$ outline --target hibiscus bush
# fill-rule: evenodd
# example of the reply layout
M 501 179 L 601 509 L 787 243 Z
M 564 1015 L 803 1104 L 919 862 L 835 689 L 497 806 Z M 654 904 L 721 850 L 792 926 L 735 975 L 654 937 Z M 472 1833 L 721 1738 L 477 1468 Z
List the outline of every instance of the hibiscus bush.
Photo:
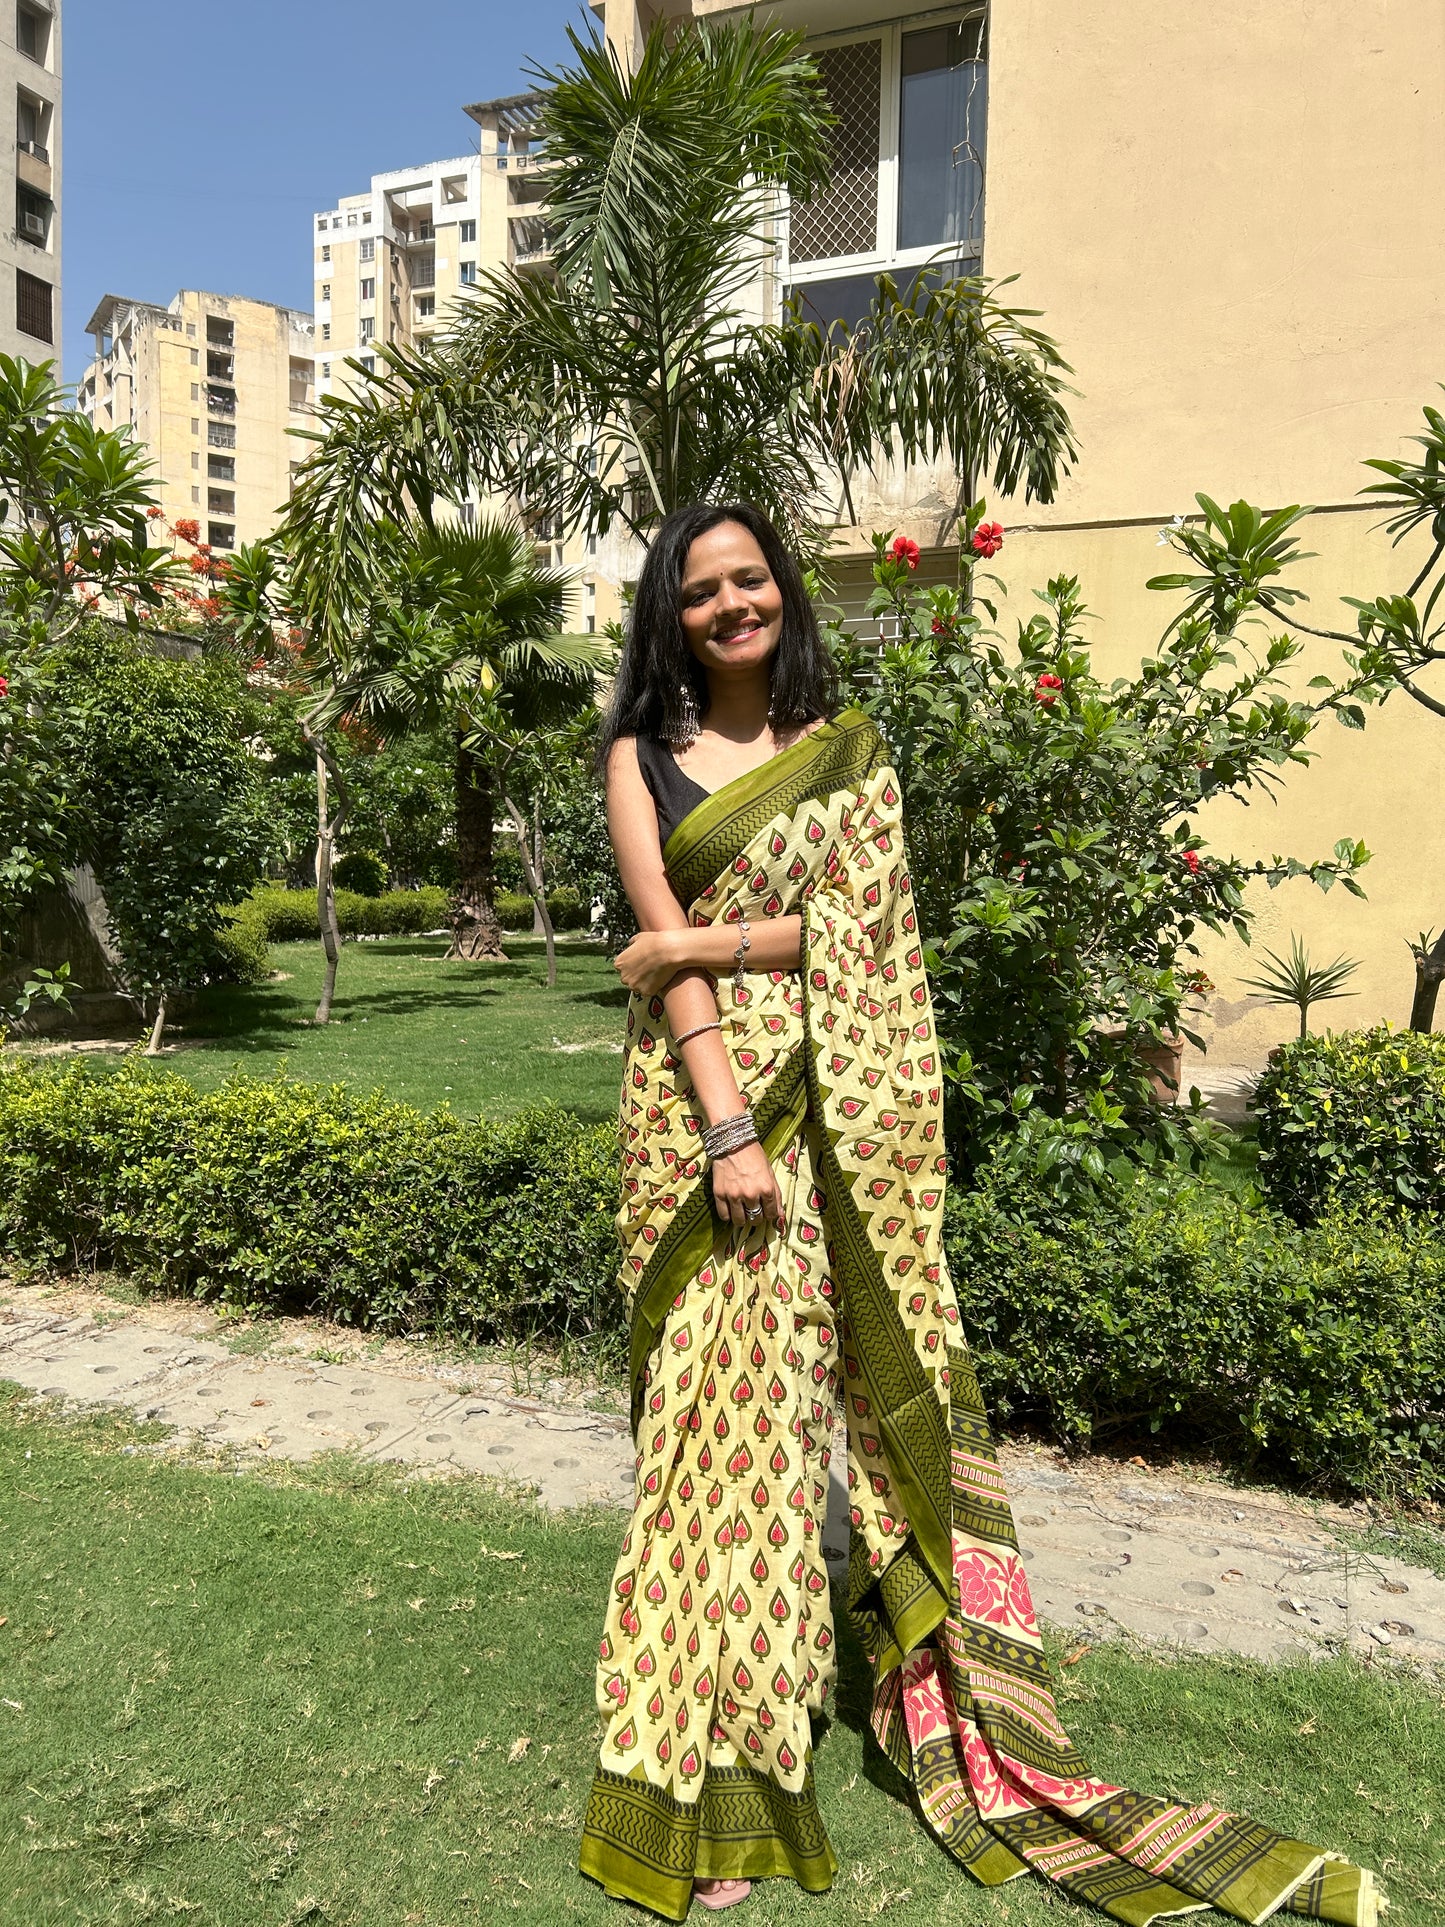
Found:
M 1328 856 L 1247 861 L 1207 846 L 1196 819 L 1203 804 L 1228 796 L 1243 804 L 1267 800 L 1288 769 L 1310 760 L 1309 738 L 1330 710 L 1354 723 L 1361 679 L 1324 680 L 1308 702 L 1289 698 L 1282 682 L 1302 643 L 1267 632 L 1251 640 L 1260 584 L 1295 559 L 1291 510 L 1267 517 L 1241 503 L 1228 511 L 1204 504 L 1234 578 L 1218 569 L 1219 593 L 1174 619 L 1135 675 L 1105 681 L 1095 669 L 1085 633 L 1090 619 L 1077 578 L 1061 574 L 1036 593 L 1040 608 L 1006 640 L 998 625 L 998 578 L 985 570 L 1006 537 L 977 504 L 963 524 L 959 583 L 916 588 L 917 544 L 878 535 L 870 611 L 890 641 L 839 649 L 855 696 L 883 730 L 903 781 L 913 873 L 948 1072 L 951 1149 L 966 1172 L 1004 1135 L 1039 1179 L 1097 1178 L 1111 1155 L 1160 1145 L 1200 1152 L 1209 1138 L 1200 1116 L 1159 1104 L 1143 1055 L 1188 1031 L 1191 1000 L 1210 988 L 1198 969 L 1198 933 L 1233 928 L 1247 943 L 1252 913 L 1245 885 L 1301 877 L 1361 894 L 1355 875 L 1369 855 L 1361 842 L 1343 835 Z

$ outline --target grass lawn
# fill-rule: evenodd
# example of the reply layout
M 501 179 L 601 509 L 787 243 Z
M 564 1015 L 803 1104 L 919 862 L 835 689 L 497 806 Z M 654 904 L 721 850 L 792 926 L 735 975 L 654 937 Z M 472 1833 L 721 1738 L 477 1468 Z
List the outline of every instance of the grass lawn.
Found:
M 592 1705 L 593 1653 L 621 1515 L 549 1517 L 477 1481 L 406 1486 L 397 1474 L 340 1460 L 257 1475 L 124 1447 L 149 1435 L 112 1414 L 67 1421 L 12 1392 L 0 1396 L 0 1916 L 2 1927 L 181 1920 L 203 1927 L 299 1927 L 304 1921 L 371 1927 L 452 1927 L 478 1920 L 616 1922 L 625 1914 L 572 1872 L 598 1729 Z M 1066 1716 L 1104 1774 L 1161 1792 L 1215 1797 L 1372 1864 L 1388 1881 L 1394 1927 L 1438 1922 L 1445 1907 L 1445 1728 L 1437 1692 L 1345 1662 L 1281 1669 L 1193 1658 L 1167 1663 L 1100 1646 L 1061 1675 Z M 858 1654 L 845 1643 L 838 1715 L 818 1744 L 819 1795 L 844 1869 L 830 1899 L 812 1902 L 781 1882 L 758 1887 L 744 1917 L 750 1923 L 998 1923 L 1018 1927 L 1097 1919 L 1031 1885 L 984 1894 L 930 1844 L 862 1739 L 865 1688 Z
M 392 1096 L 427 1111 L 445 1103 L 460 1113 L 502 1116 L 528 1104 L 550 1099 L 590 1121 L 609 1121 L 616 1113 L 626 996 L 600 947 L 575 941 L 558 945 L 558 986 L 547 990 L 543 943 L 528 937 L 507 939 L 507 964 L 444 962 L 444 939 L 391 939 L 343 946 L 334 1021 L 318 1031 L 311 1023 L 321 986 L 322 958 L 319 943 L 273 944 L 271 962 L 287 978 L 252 988 L 219 987 L 205 991 L 173 1040 L 186 1046 L 162 1060 L 201 1087 L 211 1089 L 237 1069 L 262 1076 L 283 1063 L 299 1079 L 383 1088 Z

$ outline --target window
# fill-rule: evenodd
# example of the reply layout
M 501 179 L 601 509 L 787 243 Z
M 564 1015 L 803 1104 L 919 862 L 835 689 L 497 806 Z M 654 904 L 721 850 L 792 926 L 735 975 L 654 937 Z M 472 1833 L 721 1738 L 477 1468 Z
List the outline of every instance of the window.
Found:
M 374 261 L 375 251 L 375 242 L 374 237 L 364 237 L 359 244 L 359 258 L 362 263 L 368 263 Z
M 346 217 L 346 225 L 349 227 L 355 227 L 357 224 L 357 217 L 355 213 L 348 213 Z
M 369 277 L 361 279 L 359 287 L 359 299 L 364 302 L 375 300 L 375 282 L 374 278 Z
M 185 334 L 190 338 L 196 337 L 196 327 L 194 323 L 185 323 Z
M 192 486 L 190 492 L 190 499 L 193 504 L 199 504 L 200 498 L 200 491 L 198 486 Z
M 317 218 L 317 230 L 324 232 L 327 228 L 327 216 L 321 216 Z M 323 250 L 324 253 L 329 251 Z
M 340 216 L 335 216 L 331 218 L 330 226 L 333 231 L 340 229 L 342 224 Z
M 331 259 L 331 249 L 329 245 L 324 245 L 320 251 L 321 261 L 324 263 L 329 263 Z
M 459 224 L 459 241 L 463 244 L 475 243 L 477 236 L 477 225 L 476 220 L 462 220 Z
M 372 220 L 372 214 L 370 210 L 366 210 L 362 212 L 361 220 L 363 225 L 370 225 Z
M 435 256 L 431 254 L 415 256 L 410 265 L 411 280 L 413 288 L 432 288 L 435 284 Z
M 235 515 L 235 497 L 233 491 L 212 488 L 208 490 L 207 502 L 208 512 L 230 516 Z
M 477 263 L 473 261 L 464 261 L 459 264 L 459 280 L 462 285 L 475 285 L 477 278 Z
M 207 529 L 207 536 L 210 546 L 215 549 L 233 549 L 235 545 L 235 530 L 234 525 L 209 521 Z
M 980 22 L 903 33 L 901 41 L 898 225 L 899 249 L 966 243 L 982 235 L 983 159 L 987 101 L 987 68 L 982 56 Z
M 45 144 L 48 133 L 48 109 L 45 103 L 21 91 L 17 96 L 17 146 L 43 162 L 49 162 L 48 148 Z
M 375 367 L 375 357 L 371 355 L 364 355 L 359 358 L 361 367 L 368 372 L 373 372 Z
M 321 285 L 320 298 L 323 302 L 328 302 L 332 299 L 331 292 L 331 284 L 327 282 Z
M 331 374 L 331 365 L 329 361 L 324 361 L 320 364 L 321 374 L 321 378 L 323 382 L 329 382 Z
M 189 352 L 190 365 L 199 366 L 199 348 L 191 348 Z
M 374 338 L 375 324 L 374 317 L 367 316 L 360 319 L 359 328 L 359 338 L 362 343 L 370 342 Z
M 199 452 L 194 450 L 190 454 L 190 461 L 192 469 L 198 469 L 200 461 Z
M 208 455 L 207 473 L 208 479 L 235 482 L 235 457 L 215 455 Z
M 191 426 L 190 431 L 192 435 L 199 435 L 201 426 L 199 418 L 191 418 Z
M 191 401 L 197 401 L 200 399 L 200 392 L 198 384 L 194 383 L 191 386 Z
M 421 294 L 416 297 L 416 311 L 418 318 L 424 319 L 434 317 L 435 309 L 435 296 L 430 294 Z
M 329 342 L 331 339 L 331 325 L 329 321 L 322 323 L 321 331 L 321 335 L 323 342 Z
M 234 449 L 236 445 L 236 430 L 233 424 L 218 422 L 207 422 L 207 443 L 211 448 Z
M 54 341 L 53 318 L 53 290 L 50 284 L 22 270 L 16 270 L 16 291 L 17 303 L 16 324 L 19 331 L 35 339 L 49 343 Z
M 16 212 L 16 232 L 19 238 L 36 246 L 44 247 L 48 241 L 52 204 L 47 197 L 22 185 L 17 185 Z
M 21 53 L 42 64 L 46 63 L 48 57 L 51 26 L 49 14 L 28 5 L 22 0 L 17 9 L 16 44 Z

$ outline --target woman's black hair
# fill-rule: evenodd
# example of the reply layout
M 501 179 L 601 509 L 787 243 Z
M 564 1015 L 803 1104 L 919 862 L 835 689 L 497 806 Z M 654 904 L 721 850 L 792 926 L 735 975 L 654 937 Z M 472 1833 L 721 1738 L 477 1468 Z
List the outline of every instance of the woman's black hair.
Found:
M 781 635 L 772 663 L 770 720 L 778 731 L 798 728 L 833 714 L 838 702 L 838 679 L 798 565 L 771 521 L 752 504 L 696 504 L 677 509 L 663 520 L 653 538 L 637 584 L 612 700 L 599 737 L 598 766 L 603 770 L 614 743 L 624 735 L 649 736 L 668 743 L 686 741 L 686 690 L 701 716 L 709 703 L 706 673 L 687 645 L 680 617 L 681 589 L 689 551 L 698 538 L 724 523 L 737 523 L 756 539 L 783 600 Z

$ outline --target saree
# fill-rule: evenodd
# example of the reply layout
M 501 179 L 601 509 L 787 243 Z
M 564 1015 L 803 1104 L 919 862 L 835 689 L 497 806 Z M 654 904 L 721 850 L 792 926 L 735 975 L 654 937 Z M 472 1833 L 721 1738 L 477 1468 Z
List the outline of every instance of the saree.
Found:
M 622 1285 L 629 1304 L 636 1498 L 612 1584 L 596 1674 L 603 1743 L 584 1823 L 580 1867 L 609 1893 L 681 1921 L 695 1880 L 789 1875 L 807 1891 L 826 1891 L 838 1868 L 814 1798 L 811 1731 L 836 1671 L 822 1536 L 836 1405 L 846 1417 L 850 1542 L 845 1602 L 873 1675 L 872 1730 L 941 1847 L 986 1886 L 1032 1873 L 1129 1926 L 1206 1910 L 1255 1923 L 1281 1912 L 1358 1927 L 1375 1927 L 1378 1899 L 1371 1873 L 1210 1803 L 1186 1806 L 1098 1780 L 1060 1722 L 1013 1524 L 943 1252 L 942 1072 L 904 848 L 900 786 L 872 722 L 851 709 L 697 806 L 666 842 L 666 873 L 695 925 L 799 914 L 804 924 L 800 967 L 720 981 L 717 1007 L 733 1065 L 782 1189 L 787 1231 L 720 1224 L 706 1184 L 700 1118 L 660 997 L 630 999 L 620 1114 Z

